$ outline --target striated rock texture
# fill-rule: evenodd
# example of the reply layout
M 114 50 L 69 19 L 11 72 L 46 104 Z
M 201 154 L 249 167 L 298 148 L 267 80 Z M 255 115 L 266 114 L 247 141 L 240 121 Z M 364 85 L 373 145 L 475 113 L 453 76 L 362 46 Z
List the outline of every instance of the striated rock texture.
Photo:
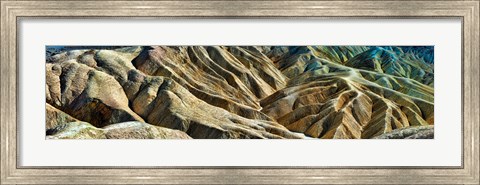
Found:
M 426 126 L 420 126 L 403 128 L 395 130 L 391 132 L 380 135 L 374 138 L 377 139 L 433 139 L 434 134 L 433 125 L 430 125 Z
M 46 139 L 190 139 L 192 138 L 182 131 L 159 127 L 155 126 L 145 123 L 135 121 L 112 124 L 103 128 L 97 128 L 86 122 L 76 121 L 78 122 L 72 122 L 64 123 L 46 131 L 49 134 Z
M 386 139 L 415 138 L 420 139 L 433 138 L 434 110 L 434 76 L 433 47 L 425 46 L 381 47 L 373 46 L 187 46 L 79 47 L 72 49 L 57 46 L 50 50 L 47 46 L 46 79 L 46 126 L 48 139 L 195 139 L 285 138 L 289 139 L 306 138 L 341 139 L 379 138 Z

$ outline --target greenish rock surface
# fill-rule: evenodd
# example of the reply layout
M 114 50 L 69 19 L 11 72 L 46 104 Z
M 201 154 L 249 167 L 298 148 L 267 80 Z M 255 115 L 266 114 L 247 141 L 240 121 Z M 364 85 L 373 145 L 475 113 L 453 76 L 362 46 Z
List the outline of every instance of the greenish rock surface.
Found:
M 181 131 L 150 125 L 146 123 L 135 121 L 125 122 L 112 124 L 107 126 L 103 128 L 97 128 L 86 122 L 71 122 L 62 124 L 55 127 L 51 129 L 47 130 L 48 134 L 47 138 L 50 139 L 192 139 L 187 134 Z
M 432 126 L 418 126 L 416 127 L 411 127 L 399 129 L 395 130 L 391 132 L 385 133 L 374 138 L 377 139 L 433 139 L 434 137 L 434 127 Z

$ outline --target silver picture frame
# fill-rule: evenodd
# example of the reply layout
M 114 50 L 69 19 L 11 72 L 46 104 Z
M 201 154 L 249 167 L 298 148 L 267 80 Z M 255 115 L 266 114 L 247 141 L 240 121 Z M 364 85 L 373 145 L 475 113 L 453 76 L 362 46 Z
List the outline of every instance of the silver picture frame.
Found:
M 56 0 L 52 1 L 34 0 L 19 1 L 11 0 L 1 0 L 1 49 L 0 98 L 1 184 L 479 184 L 480 87 L 479 26 L 479 1 L 454 1 L 450 0 L 424 1 L 385 1 L 381 0 L 359 1 L 289 1 L 285 0 L 273 1 L 228 1 L 224 0 L 208 1 L 108 1 L 98 0 L 90 1 L 82 0 L 74 1 Z M 291 18 L 299 17 L 312 18 L 412 18 L 460 18 L 462 22 L 462 121 L 462 149 L 463 155 L 461 167 L 289 167 L 184 167 L 178 168 L 138 167 L 113 167 L 109 168 L 89 167 L 39 167 L 31 168 L 18 166 L 19 146 L 17 125 L 18 91 L 18 20 L 35 17 L 55 17 L 78 18 L 89 17 L 112 18 L 164 17 L 219 18 Z

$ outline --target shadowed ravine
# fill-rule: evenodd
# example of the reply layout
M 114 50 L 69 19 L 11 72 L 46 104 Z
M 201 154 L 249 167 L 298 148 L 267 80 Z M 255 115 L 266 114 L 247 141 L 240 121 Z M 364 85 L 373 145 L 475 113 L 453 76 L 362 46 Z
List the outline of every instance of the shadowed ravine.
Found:
M 434 76 L 433 47 L 377 47 L 355 46 L 189 46 L 100 47 L 89 48 L 47 47 L 46 76 L 46 133 L 48 139 L 169 139 L 284 138 L 363 139 L 372 138 L 390 139 L 413 138 L 433 138 L 434 110 Z

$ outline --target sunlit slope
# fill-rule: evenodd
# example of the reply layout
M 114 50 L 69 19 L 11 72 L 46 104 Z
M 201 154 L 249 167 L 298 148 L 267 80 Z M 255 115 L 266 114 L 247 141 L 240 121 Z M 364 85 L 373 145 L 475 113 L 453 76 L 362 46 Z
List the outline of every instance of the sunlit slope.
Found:
M 276 65 L 286 76 L 290 78 L 295 77 L 306 71 L 318 70 L 321 66 L 321 60 L 324 60 L 357 69 L 362 69 L 380 73 L 389 74 L 395 76 L 413 79 L 422 83 L 433 87 L 433 75 L 434 71 L 432 59 L 426 59 L 416 51 L 399 47 L 377 47 L 355 46 L 319 46 L 281 47 L 262 47 L 263 51 Z M 407 50 L 407 52 L 402 51 Z
M 104 128 L 113 124 L 132 121 L 143 122 L 153 125 L 178 130 L 184 132 L 193 138 L 301 138 L 303 134 L 298 134 L 291 132 L 268 116 L 261 112 L 258 99 L 264 97 L 285 85 L 284 76 L 270 63 L 260 61 L 269 58 L 253 58 L 249 60 L 237 60 L 234 55 L 223 48 L 215 47 L 133 47 L 113 50 L 77 50 L 59 54 L 53 57 L 51 61 L 46 64 L 47 72 L 47 103 L 78 120 L 90 123 L 93 127 Z M 57 131 L 51 135 L 62 135 L 62 128 L 72 128 L 61 123 L 50 128 Z M 244 51 L 246 56 L 249 51 L 239 48 L 239 55 Z M 256 71 L 252 69 L 256 67 L 263 67 Z M 269 67 L 274 71 L 266 71 Z M 77 121 L 70 123 L 79 125 Z M 259 93 L 256 89 L 263 89 Z M 83 129 L 76 130 L 83 133 Z M 251 64 L 250 68 L 244 67 Z M 79 136 L 78 134 L 67 134 Z
M 433 106 L 434 97 L 433 88 L 433 66 L 412 53 L 403 53 L 401 48 L 361 47 L 348 47 L 281 47 L 263 48 L 267 56 L 271 57 L 278 67 L 286 76 L 290 77 L 287 87 L 262 100 L 263 112 L 271 116 L 290 130 L 303 133 L 310 137 L 329 138 L 369 138 L 403 127 L 434 124 Z

